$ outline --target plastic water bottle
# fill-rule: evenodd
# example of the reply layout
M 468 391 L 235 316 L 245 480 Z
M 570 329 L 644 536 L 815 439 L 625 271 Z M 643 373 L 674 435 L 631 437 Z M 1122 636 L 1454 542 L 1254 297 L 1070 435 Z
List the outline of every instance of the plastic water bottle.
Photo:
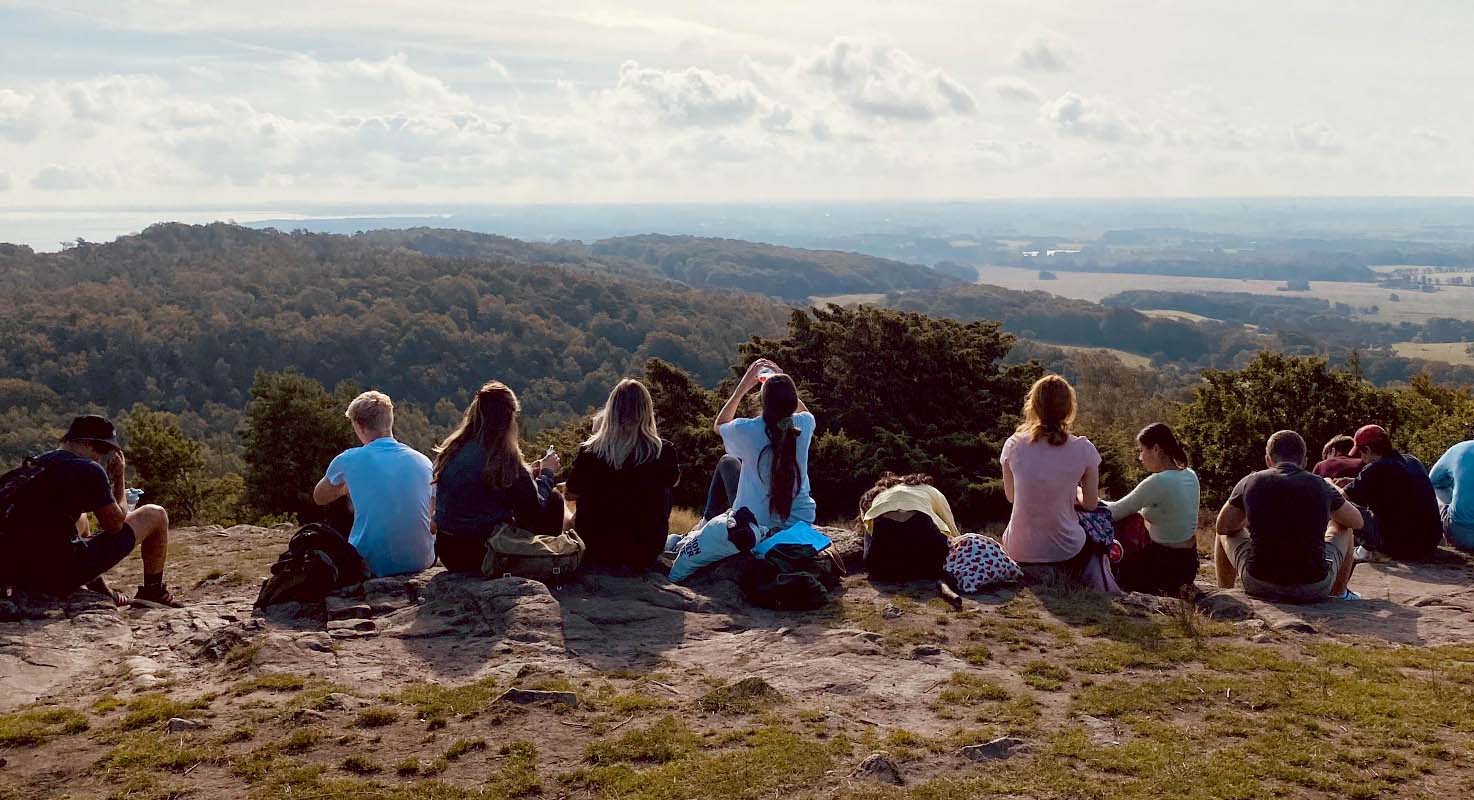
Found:
M 136 488 L 127 488 L 125 491 L 125 505 L 126 511 L 130 513 L 136 509 L 139 500 L 143 494 L 143 490 Z
M 776 371 L 769 368 L 764 368 L 758 372 L 756 378 L 759 383 L 765 383 L 770 378 L 778 374 Z

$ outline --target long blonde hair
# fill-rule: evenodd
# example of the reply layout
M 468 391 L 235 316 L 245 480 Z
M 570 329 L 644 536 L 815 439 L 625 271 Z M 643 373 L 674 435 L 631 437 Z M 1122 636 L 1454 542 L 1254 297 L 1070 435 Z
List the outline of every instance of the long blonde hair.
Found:
M 1069 441 L 1070 429 L 1076 416 L 1076 392 L 1064 377 L 1054 374 L 1048 374 L 1036 381 L 1029 390 L 1024 403 L 1024 422 L 1017 428 L 1018 433 L 1029 435 L 1031 441 L 1046 439 L 1051 445 L 1060 446 Z
M 647 388 L 638 380 L 626 378 L 620 381 L 608 396 L 605 407 L 593 417 L 593 433 L 583 444 L 587 449 L 613 468 L 641 464 L 659 457 L 662 445 L 655 418 L 652 398 Z
M 526 472 L 528 468 L 523 460 L 519 445 L 518 417 L 520 405 L 513 391 L 500 381 L 490 381 L 482 386 L 468 406 L 460 423 L 435 450 L 432 480 L 438 482 L 446 466 L 466 443 L 475 441 L 484 448 L 486 455 L 482 476 L 487 485 L 495 489 L 506 489 L 511 487 L 519 477 L 519 471 Z

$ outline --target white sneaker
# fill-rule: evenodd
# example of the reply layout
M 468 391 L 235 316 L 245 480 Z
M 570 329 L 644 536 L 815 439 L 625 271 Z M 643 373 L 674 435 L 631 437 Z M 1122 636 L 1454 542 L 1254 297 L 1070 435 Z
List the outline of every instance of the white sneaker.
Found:
M 1370 552 L 1363 546 L 1357 545 L 1354 549 L 1353 556 L 1356 563 L 1364 563 L 1371 560 Z

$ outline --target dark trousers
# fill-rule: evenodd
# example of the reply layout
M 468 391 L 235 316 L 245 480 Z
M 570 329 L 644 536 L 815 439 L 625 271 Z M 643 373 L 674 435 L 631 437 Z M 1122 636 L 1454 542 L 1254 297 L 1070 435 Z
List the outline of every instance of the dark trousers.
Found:
M 703 518 L 708 520 L 731 509 L 736 496 L 742 462 L 734 456 L 724 455 L 719 461 L 713 475 L 709 488 Z
M 479 573 L 486 553 L 486 545 L 494 530 L 473 534 L 440 533 L 435 537 L 435 549 L 437 556 L 446 569 L 452 572 Z M 525 520 L 519 519 L 514 524 L 536 534 L 555 536 L 564 532 L 565 499 L 558 491 L 550 494 L 546 508 L 534 518 Z

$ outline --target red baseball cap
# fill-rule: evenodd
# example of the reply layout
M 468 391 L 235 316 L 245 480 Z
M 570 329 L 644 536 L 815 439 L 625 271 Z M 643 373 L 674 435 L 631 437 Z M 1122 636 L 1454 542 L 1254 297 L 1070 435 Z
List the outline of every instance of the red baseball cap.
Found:
M 1390 436 L 1386 430 L 1378 425 L 1373 424 L 1361 427 L 1353 434 L 1354 445 L 1349 454 L 1353 457 L 1360 457 L 1360 448 L 1373 442 L 1391 442 Z

